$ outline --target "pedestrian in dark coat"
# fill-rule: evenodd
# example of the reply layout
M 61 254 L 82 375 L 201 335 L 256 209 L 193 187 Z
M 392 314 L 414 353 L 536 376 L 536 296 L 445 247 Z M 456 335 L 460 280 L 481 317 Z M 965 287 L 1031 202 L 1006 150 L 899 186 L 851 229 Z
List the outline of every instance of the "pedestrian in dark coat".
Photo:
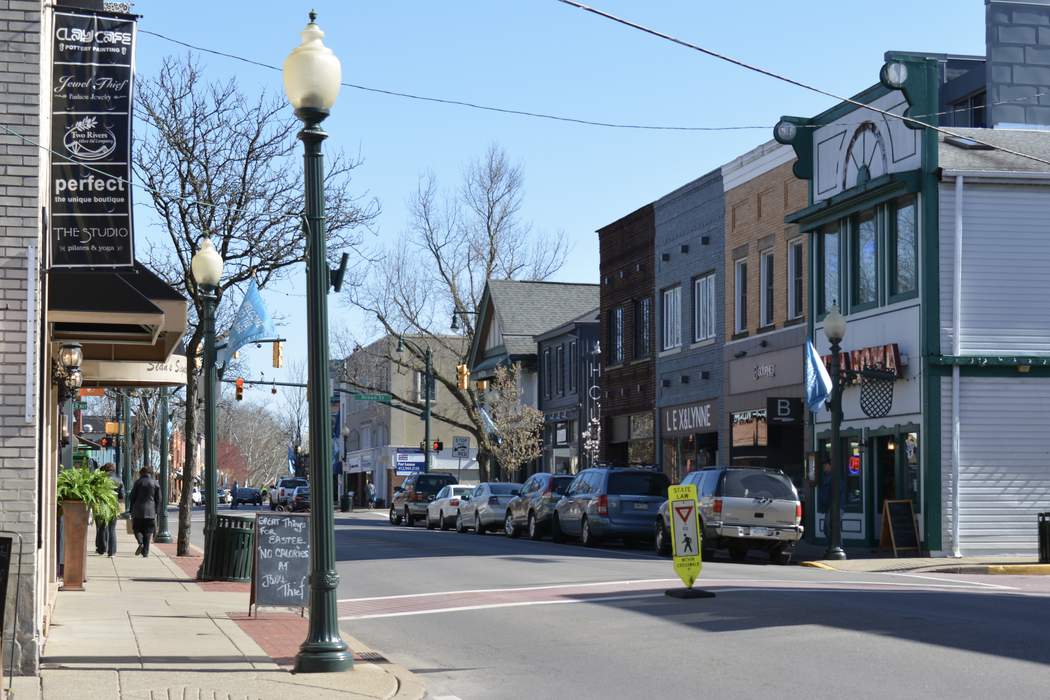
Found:
M 157 515 L 161 508 L 161 491 L 160 484 L 152 477 L 152 473 L 149 467 L 142 467 L 140 471 L 140 477 L 133 485 L 130 496 L 133 529 L 140 544 L 136 552 L 144 557 L 148 557 L 150 540 L 155 530 Z
M 111 558 L 116 552 L 116 518 L 106 523 L 102 523 L 96 520 L 96 551 L 99 556 L 106 554 Z M 125 497 L 123 482 L 115 474 L 115 464 L 108 463 L 100 467 L 113 482 L 114 489 L 117 494 L 118 501 L 123 501 Z

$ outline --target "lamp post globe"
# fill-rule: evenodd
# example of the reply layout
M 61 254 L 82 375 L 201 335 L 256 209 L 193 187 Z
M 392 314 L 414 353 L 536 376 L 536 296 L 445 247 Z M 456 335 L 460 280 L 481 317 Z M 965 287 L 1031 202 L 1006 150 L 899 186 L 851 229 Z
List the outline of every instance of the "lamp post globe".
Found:
M 283 79 L 286 96 L 298 116 L 305 122 L 311 121 L 312 112 L 328 115 L 337 98 L 341 85 L 341 63 L 330 49 L 323 44 L 324 33 L 316 23 L 316 13 L 311 11 L 309 15 L 310 21 L 301 33 L 302 43 L 289 54 L 283 65 Z
M 208 288 L 216 287 L 221 279 L 224 265 L 224 261 L 214 246 L 210 238 L 205 238 L 191 260 L 191 268 L 194 279 L 198 285 Z
M 59 353 L 59 361 L 64 370 L 71 371 L 77 369 L 82 363 L 83 355 L 80 343 L 66 343 L 61 346 Z
M 217 486 L 217 391 L 215 312 L 217 301 L 217 289 L 222 276 L 224 264 L 223 259 L 209 238 L 205 238 L 191 260 L 191 272 L 202 293 L 202 309 L 201 320 L 204 332 L 204 351 L 203 355 L 205 446 L 204 454 L 205 460 L 204 472 L 205 498 L 205 553 L 198 576 L 204 581 L 213 578 L 213 558 L 215 554 L 213 535 L 218 511 Z
M 826 315 L 823 324 L 825 334 L 830 343 L 839 343 L 845 338 L 846 332 L 846 320 L 839 310 L 838 306 L 832 306 Z
M 324 177 L 322 144 L 328 135 L 319 127 L 338 97 L 341 80 L 340 60 L 322 42 L 324 34 L 316 23 L 316 13 L 310 11 L 309 23 L 301 33 L 301 44 L 290 53 L 283 65 L 284 89 L 295 114 L 304 124 L 298 136 L 304 145 L 304 232 L 306 240 L 309 440 L 311 496 L 313 505 L 309 523 L 310 563 L 309 628 L 295 660 L 294 670 L 298 673 L 346 671 L 353 666 L 352 654 L 339 632 L 336 590 L 340 579 L 335 567 L 334 521 L 331 469 L 332 461 L 329 364 L 327 299 L 331 273 L 327 266 L 325 226 Z

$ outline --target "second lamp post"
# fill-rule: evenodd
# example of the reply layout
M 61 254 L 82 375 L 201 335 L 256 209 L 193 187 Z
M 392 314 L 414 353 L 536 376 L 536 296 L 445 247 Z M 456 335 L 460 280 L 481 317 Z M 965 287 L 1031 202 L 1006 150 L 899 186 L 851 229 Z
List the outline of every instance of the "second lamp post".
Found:
M 831 417 L 831 443 L 830 456 L 832 469 L 828 512 L 825 516 L 827 525 L 827 548 L 823 558 L 830 560 L 846 560 L 846 554 L 842 546 L 842 510 L 841 495 L 843 466 L 842 461 L 841 426 L 843 418 L 842 405 L 842 391 L 843 387 L 840 357 L 840 344 L 846 334 L 846 321 L 837 306 L 833 306 L 824 319 L 824 332 L 830 344 L 832 386 L 829 406 Z
M 206 506 L 205 525 L 205 551 L 198 578 L 208 581 L 211 577 L 210 565 L 214 542 L 213 535 L 218 505 L 217 498 L 217 444 L 216 389 L 217 379 L 216 354 L 215 315 L 218 285 L 223 272 L 223 260 L 209 238 L 204 240 L 200 248 L 193 257 L 191 265 L 194 280 L 200 289 L 202 298 L 202 321 L 204 332 L 204 353 L 203 362 L 205 433 L 205 502 Z M 185 489 L 193 486 L 184 484 Z
M 285 92 L 297 116 L 304 124 L 298 138 L 304 143 L 305 211 L 304 222 L 307 258 L 308 386 L 310 474 L 312 507 L 310 519 L 310 582 L 308 635 L 297 654 L 294 668 L 296 672 L 329 672 L 350 669 L 353 664 L 352 655 L 338 628 L 336 591 L 340 578 L 335 569 L 334 522 L 331 470 L 331 434 L 327 296 L 331 278 L 326 253 L 322 143 L 327 135 L 319 125 L 328 115 L 338 95 L 341 82 L 341 67 L 338 59 L 322 42 L 324 34 L 315 23 L 316 15 L 311 10 L 309 23 L 301 33 L 302 43 L 291 52 L 283 66 Z

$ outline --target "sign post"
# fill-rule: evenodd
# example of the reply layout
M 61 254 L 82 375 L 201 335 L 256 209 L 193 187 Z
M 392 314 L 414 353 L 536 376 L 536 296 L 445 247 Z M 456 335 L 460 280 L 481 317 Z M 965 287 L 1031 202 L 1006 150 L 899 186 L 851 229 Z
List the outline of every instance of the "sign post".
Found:
M 681 598 L 703 598 L 714 597 L 715 593 L 693 588 L 695 581 L 699 576 L 702 568 L 701 541 L 702 534 L 699 525 L 697 490 L 695 485 L 668 487 L 668 513 L 671 524 L 671 538 L 674 569 L 685 585 L 685 589 L 668 589 L 665 595 Z

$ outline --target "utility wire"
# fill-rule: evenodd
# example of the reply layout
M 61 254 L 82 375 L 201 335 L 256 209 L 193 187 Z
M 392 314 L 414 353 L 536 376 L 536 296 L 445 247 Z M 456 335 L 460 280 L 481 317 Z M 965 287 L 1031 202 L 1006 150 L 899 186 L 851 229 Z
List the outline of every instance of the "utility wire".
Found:
M 978 138 L 963 135 L 945 128 L 927 124 L 915 118 L 897 114 L 847 97 L 840 96 L 812 85 L 683 40 L 670 35 L 573 0 L 554 0 L 556 1 L 679 45 L 734 65 L 827 97 L 878 113 L 886 117 L 898 119 L 917 128 L 926 128 L 945 135 L 970 141 L 988 148 L 1050 166 L 1050 160 L 993 144 Z
M 422 101 L 458 106 L 487 111 L 593 126 L 621 129 L 698 132 L 771 129 L 766 125 L 696 126 L 655 125 L 606 122 L 552 114 L 487 105 L 454 99 L 427 96 L 373 87 L 353 83 L 341 82 L 342 86 L 364 91 Z M 139 29 L 139 33 L 157 37 L 166 41 L 200 52 L 221 56 L 271 70 L 281 72 L 282 69 L 274 65 L 230 53 L 196 45 L 153 31 Z

